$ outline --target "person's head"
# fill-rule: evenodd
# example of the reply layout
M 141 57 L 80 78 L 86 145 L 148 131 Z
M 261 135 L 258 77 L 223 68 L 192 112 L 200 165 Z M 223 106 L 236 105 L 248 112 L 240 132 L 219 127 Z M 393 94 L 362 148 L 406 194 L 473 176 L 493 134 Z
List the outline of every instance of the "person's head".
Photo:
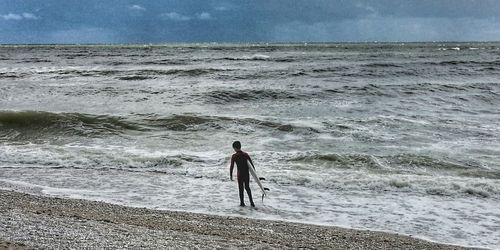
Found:
M 241 145 L 240 141 L 234 141 L 232 145 L 233 149 L 236 151 L 241 149 Z

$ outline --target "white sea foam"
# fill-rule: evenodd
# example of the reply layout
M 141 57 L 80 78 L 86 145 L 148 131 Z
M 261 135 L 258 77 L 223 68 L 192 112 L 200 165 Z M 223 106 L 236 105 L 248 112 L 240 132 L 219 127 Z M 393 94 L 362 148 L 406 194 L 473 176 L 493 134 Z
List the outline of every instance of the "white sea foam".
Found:
M 250 61 L 254 60 L 259 61 L 263 60 L 267 60 L 271 57 L 269 55 L 261 54 L 253 54 L 253 55 L 235 56 L 231 57 L 227 57 L 226 59 L 235 60 L 246 60 Z
M 243 57 L 242 58 L 250 60 L 266 60 L 270 58 L 270 56 L 269 55 L 259 54 L 255 54 L 251 56 L 247 56 Z
M 259 210 L 239 209 L 236 183 L 223 179 L 194 178 L 153 173 L 126 173 L 118 171 L 68 170 L 48 170 L 30 171 L 27 176 L 22 169 L 3 172 L 2 176 L 9 175 L 8 180 L 2 179 L 0 183 L 3 187 L 10 185 L 10 188 L 20 190 L 37 190 L 47 194 L 66 197 L 105 201 L 132 206 L 148 207 L 158 209 L 180 210 L 229 215 L 236 215 L 255 218 L 284 220 L 396 232 L 414 235 L 436 241 L 464 245 L 474 245 L 493 248 L 500 238 L 496 232 L 488 237 L 478 237 L 477 232 L 492 232 L 498 225 L 498 212 L 496 204 L 493 200 L 485 202 L 481 197 L 454 198 L 443 196 L 431 196 L 409 193 L 395 196 L 393 192 L 386 191 L 372 192 L 364 190 L 355 191 L 350 189 L 330 191 L 301 186 L 282 184 L 265 181 L 264 184 L 271 190 L 263 202 L 256 202 Z M 412 188 L 411 182 L 391 180 L 392 185 L 400 189 Z M 258 199 L 259 194 L 257 186 L 253 186 L 254 196 Z M 310 182 L 307 176 L 296 176 L 304 182 Z M 226 176 L 226 169 L 218 169 L 218 174 Z M 260 169 L 260 173 L 267 173 L 266 169 Z

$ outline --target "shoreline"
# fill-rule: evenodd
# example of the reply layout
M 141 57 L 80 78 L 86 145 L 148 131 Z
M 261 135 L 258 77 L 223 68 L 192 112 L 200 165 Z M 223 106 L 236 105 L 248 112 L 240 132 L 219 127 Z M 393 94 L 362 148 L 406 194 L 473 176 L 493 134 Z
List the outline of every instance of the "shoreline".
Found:
M 238 217 L 202 214 L 121 206 L 102 202 L 27 194 L 13 191 L 0 190 L 0 249 L 61 248 L 144 248 L 148 249 L 163 248 L 176 248 L 189 249 L 194 248 L 289 249 L 303 248 L 312 249 L 473 249 L 464 247 L 437 243 L 404 235 L 383 232 L 343 228 L 339 227 L 304 224 L 292 222 L 261 220 Z

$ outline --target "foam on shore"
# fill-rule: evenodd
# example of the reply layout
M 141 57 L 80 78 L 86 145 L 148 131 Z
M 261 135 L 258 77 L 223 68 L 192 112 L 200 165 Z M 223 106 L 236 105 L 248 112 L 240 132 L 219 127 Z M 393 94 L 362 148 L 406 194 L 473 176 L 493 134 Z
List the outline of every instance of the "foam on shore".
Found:
M 100 202 L 72 199 L 64 199 L 0 190 L 0 240 L 16 243 L 37 248 L 135 248 L 147 249 L 156 248 L 209 248 L 278 249 L 301 248 L 328 249 L 463 249 L 461 247 L 439 244 L 401 235 L 378 232 L 284 222 L 251 219 L 181 212 L 165 211 L 127 207 Z

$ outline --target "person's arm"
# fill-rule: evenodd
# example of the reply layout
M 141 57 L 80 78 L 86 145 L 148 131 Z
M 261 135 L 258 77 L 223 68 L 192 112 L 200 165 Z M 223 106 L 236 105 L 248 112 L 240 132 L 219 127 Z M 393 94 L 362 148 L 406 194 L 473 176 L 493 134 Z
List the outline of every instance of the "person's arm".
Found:
M 232 155 L 231 159 L 230 168 L 230 178 L 231 182 L 233 180 L 233 176 L 234 162 L 234 158 Z
M 249 155 L 247 153 L 248 160 L 251 164 L 255 171 L 255 167 Z

